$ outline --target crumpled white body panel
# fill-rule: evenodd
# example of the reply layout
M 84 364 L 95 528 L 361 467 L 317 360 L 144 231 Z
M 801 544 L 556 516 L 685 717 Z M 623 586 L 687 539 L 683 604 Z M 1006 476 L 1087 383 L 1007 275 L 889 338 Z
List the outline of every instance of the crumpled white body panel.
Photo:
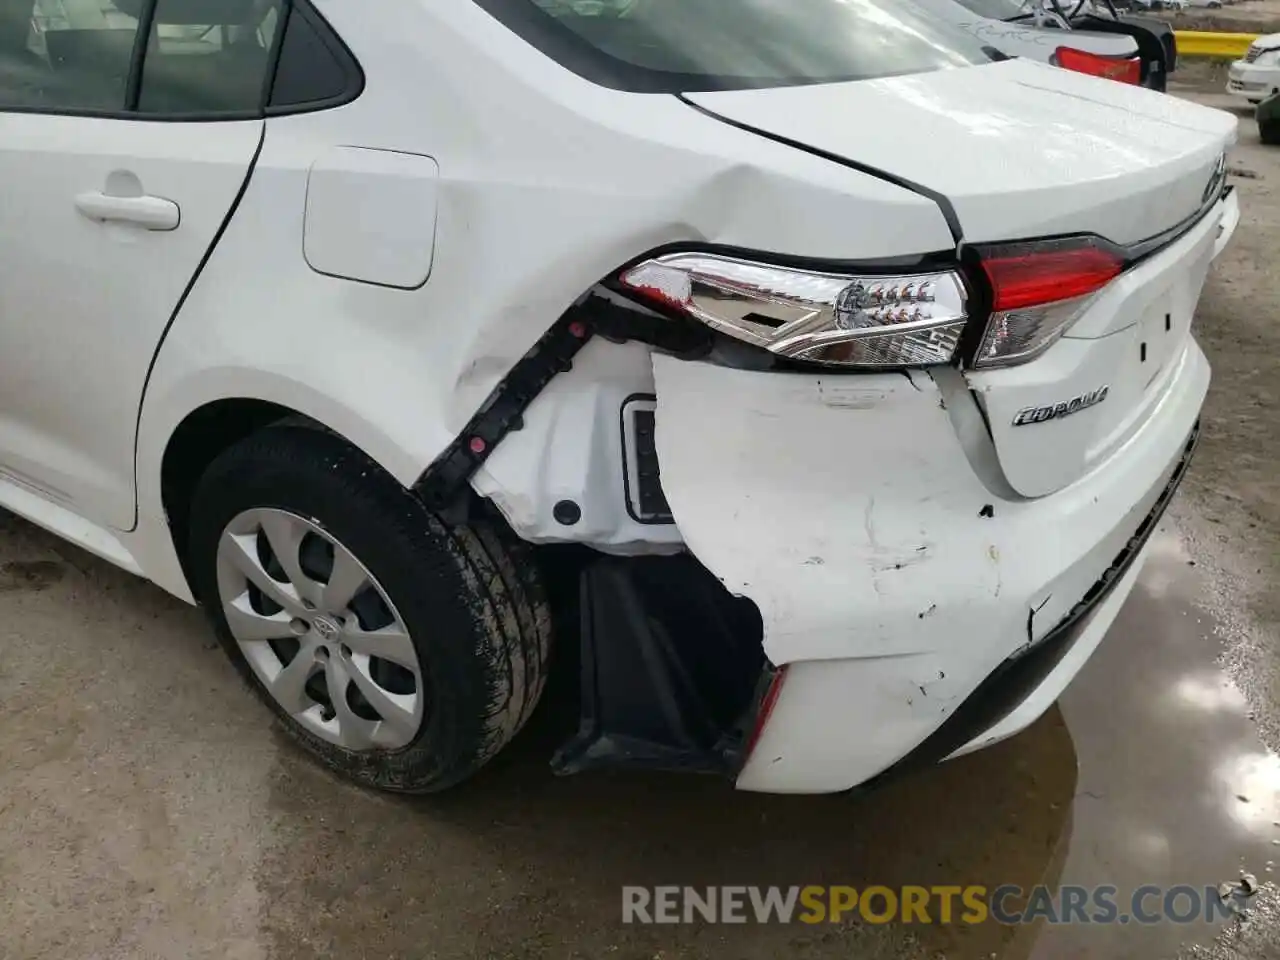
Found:
M 790 665 L 780 698 L 737 784 L 746 789 L 811 792 L 847 789 L 882 771 L 923 741 L 1003 660 L 1053 629 L 1109 567 L 1156 502 L 1181 456 L 1207 390 L 1209 368 L 1197 344 L 1189 339 L 1175 370 L 1176 383 L 1145 425 L 1104 467 L 1059 493 L 1033 501 L 998 497 L 977 477 L 954 421 L 968 394 L 947 394 L 925 373 L 855 376 L 756 374 L 654 355 L 658 446 L 664 489 L 688 547 L 732 592 L 753 599 L 763 616 L 765 652 L 773 663 Z M 1129 576 L 1097 613 L 1078 649 L 1009 722 L 985 736 L 993 740 L 1019 730 L 1047 708 L 1101 637 L 1133 580 Z

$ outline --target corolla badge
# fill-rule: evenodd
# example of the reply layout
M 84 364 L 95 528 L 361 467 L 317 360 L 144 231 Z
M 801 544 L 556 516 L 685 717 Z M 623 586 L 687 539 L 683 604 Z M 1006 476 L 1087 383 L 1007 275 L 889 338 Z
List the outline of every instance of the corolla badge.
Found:
M 1079 395 L 1068 400 L 1047 405 L 1026 407 L 1018 411 L 1012 421 L 1014 426 L 1037 424 L 1071 415 L 1103 402 L 1109 393 L 1109 385 L 1103 385 L 1090 392 Z

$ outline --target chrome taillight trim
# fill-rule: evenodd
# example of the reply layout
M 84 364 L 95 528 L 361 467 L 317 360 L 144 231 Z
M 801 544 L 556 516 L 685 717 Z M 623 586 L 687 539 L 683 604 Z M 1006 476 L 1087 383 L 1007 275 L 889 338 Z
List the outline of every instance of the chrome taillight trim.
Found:
M 948 265 L 889 273 L 818 271 L 708 252 L 686 251 L 643 259 L 620 272 L 618 282 L 626 293 L 643 298 L 647 305 L 665 306 L 718 332 L 785 358 L 834 367 L 884 368 L 937 365 L 954 361 L 961 335 L 969 319 L 969 292 L 959 266 Z M 842 345 L 865 345 L 857 360 L 821 355 Z

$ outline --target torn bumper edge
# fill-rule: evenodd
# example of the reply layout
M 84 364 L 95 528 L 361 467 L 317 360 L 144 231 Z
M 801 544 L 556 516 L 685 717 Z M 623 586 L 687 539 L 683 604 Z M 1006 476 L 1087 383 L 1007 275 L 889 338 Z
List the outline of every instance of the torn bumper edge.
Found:
M 691 552 L 734 593 L 750 597 L 762 613 L 766 654 L 773 664 L 788 665 L 788 678 L 768 724 L 738 777 L 739 788 L 785 792 L 832 792 L 851 788 L 892 767 L 946 725 L 990 676 L 1033 641 L 1048 650 L 1046 636 L 1080 606 L 1170 490 L 1208 387 L 1208 365 L 1198 347 L 1189 341 L 1171 389 L 1144 428 L 1107 466 L 1055 495 L 1034 501 L 999 501 L 984 487 L 970 468 L 938 389 L 926 374 L 839 376 L 760 374 L 654 356 L 658 398 L 658 444 L 665 490 Z M 968 742 L 950 742 L 942 756 L 1015 733 L 1047 708 L 1100 639 L 1137 576 L 1135 567 L 1110 579 L 1109 597 L 1094 599 L 1087 622 L 1075 615 L 1082 636 L 1041 685 L 1044 695 L 989 727 L 967 725 Z
M 1238 194 L 1234 187 L 1229 185 L 1226 189 L 1223 200 L 1221 218 L 1210 261 L 1216 260 L 1230 242 L 1238 226 L 1240 218 L 1239 201 Z
M 1102 640 L 1135 583 L 1141 567 L 1145 547 L 1188 471 L 1201 432 L 1197 423 L 1159 499 L 1110 566 L 1061 623 L 1026 652 L 1010 658 L 996 668 L 926 741 L 875 780 L 888 777 L 989 746 L 1024 729 L 1045 712 Z

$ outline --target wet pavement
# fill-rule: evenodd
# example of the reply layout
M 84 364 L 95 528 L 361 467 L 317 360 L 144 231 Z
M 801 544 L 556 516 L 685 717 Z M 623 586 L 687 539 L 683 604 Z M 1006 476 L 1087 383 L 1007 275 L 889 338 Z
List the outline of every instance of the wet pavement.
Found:
M 736 794 L 716 779 L 672 776 L 550 776 L 545 759 L 569 721 L 553 696 L 528 730 L 476 781 L 439 798 L 405 800 L 360 792 L 312 766 L 280 736 L 213 643 L 198 612 L 6 515 L 0 514 L 0 958 L 463 958 L 616 958 L 626 960 L 825 958 L 1207 958 L 1241 960 L 1280 956 L 1280 896 L 1266 886 L 1245 925 L 972 926 L 627 926 L 620 923 L 622 885 L 983 884 L 1114 884 L 1124 893 L 1142 884 L 1210 886 L 1250 871 L 1268 885 L 1280 865 L 1280 762 L 1268 749 L 1276 706 L 1271 645 L 1242 646 L 1241 630 L 1268 637 L 1273 627 L 1236 569 L 1239 556 L 1269 584 L 1277 539 L 1272 494 L 1257 481 L 1235 494 L 1254 520 L 1242 520 L 1210 494 L 1256 469 L 1280 477 L 1277 431 L 1232 447 L 1230 424 L 1211 406 L 1200 462 L 1156 540 L 1138 586 L 1103 645 L 1054 711 L 1015 739 L 859 797 L 774 797 Z M 1211 283 L 1200 313 L 1218 370 L 1239 362 L 1213 319 L 1242 297 L 1253 308 L 1274 310 L 1276 295 L 1242 285 L 1252 265 L 1236 259 Z M 1246 207 L 1244 246 L 1280 240 L 1273 207 Z M 1280 180 L 1280 160 L 1250 153 L 1255 168 Z M 1214 385 L 1234 399 L 1247 377 L 1234 373 Z
M 1023 736 L 862 797 L 772 797 L 735 794 L 715 779 L 650 776 L 551 777 L 544 762 L 566 719 L 548 709 L 490 772 L 456 793 L 420 801 L 379 797 L 339 783 L 307 762 L 273 732 L 266 713 L 241 687 L 194 611 L 10 518 L 0 523 L 0 757 L 0 955 L 8 957 L 605 957 L 934 957 L 1173 957 L 1185 943 L 1209 942 L 1218 930 L 1175 926 L 1013 928 L 999 927 L 626 927 L 619 920 L 623 884 L 963 884 L 1110 883 L 1126 890 L 1145 884 L 1215 884 L 1250 869 L 1266 882 L 1268 861 L 1280 858 L 1280 764 L 1261 744 L 1242 696 L 1218 665 L 1212 622 L 1194 607 L 1200 579 L 1175 532 L 1161 532 L 1137 589 L 1102 648 L 1056 709 Z
M 1272 861 L 1280 861 L 1280 760 L 1262 744 L 1245 698 L 1219 664 L 1215 623 L 1195 605 L 1204 587 L 1181 538 L 1168 530 L 1155 540 L 1140 583 L 1102 647 L 1069 689 L 1060 704 L 1079 762 L 1070 839 L 1061 882 L 1089 886 L 1109 883 L 1129 892 L 1144 884 L 1212 886 L 1251 871 L 1262 882 L 1272 881 Z M 1173 957 L 1184 942 L 1211 939 L 1218 926 L 1162 924 L 1117 927 L 1059 926 L 1043 931 L 1036 945 L 1035 957 Z
M 1219 666 L 1212 622 L 1192 603 L 1202 587 L 1177 534 L 1166 528 L 1111 635 L 1056 709 L 1021 737 L 862 797 L 778 797 L 735 794 L 711 778 L 643 776 L 551 777 L 544 762 L 567 720 L 549 708 L 485 776 L 454 794 L 423 800 L 392 799 L 355 790 L 313 767 L 273 732 L 267 714 L 243 690 L 194 611 L 12 519 L 0 523 L 0 648 L 6 652 L 0 672 L 0 846 L 0 955 L 18 957 L 607 956 L 630 957 L 922 956 L 973 957 L 1173 956 L 1187 942 L 1210 942 L 1217 930 L 1165 924 L 1119 928 L 885 927 L 623 927 L 619 916 L 622 884 L 960 884 L 1111 883 L 1125 891 L 1145 883 L 1211 885 L 1250 869 L 1266 882 L 1268 861 L 1280 858 L 1280 766 L 1258 738 L 1243 697 Z

